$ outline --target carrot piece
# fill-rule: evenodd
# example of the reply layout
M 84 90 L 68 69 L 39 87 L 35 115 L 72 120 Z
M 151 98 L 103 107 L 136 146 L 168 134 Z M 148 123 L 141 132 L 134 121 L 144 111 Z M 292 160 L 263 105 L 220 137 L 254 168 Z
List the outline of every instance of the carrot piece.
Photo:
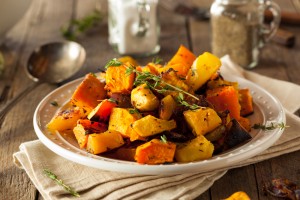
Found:
M 104 99 L 106 96 L 106 92 L 104 89 L 105 84 L 99 81 L 92 73 L 86 75 L 84 79 L 74 92 L 71 98 L 71 103 L 89 112 L 94 108 L 96 107 L 100 100 Z
M 206 96 L 207 94 L 207 99 L 214 107 L 216 111 L 222 112 L 226 110 L 229 110 L 230 117 L 235 119 L 238 120 L 240 119 L 240 107 L 241 107 L 239 103 L 238 93 L 237 92 L 233 86 L 225 86 L 216 88 L 208 90 L 207 89 Z
M 173 161 L 176 148 L 176 144 L 169 142 L 164 142 L 158 139 L 152 139 L 152 140 L 137 147 L 135 156 L 135 160 L 139 163 L 144 164 L 160 164 Z
M 75 136 L 80 147 L 81 148 L 85 148 L 87 144 L 88 139 L 88 135 L 94 133 L 99 133 L 103 132 L 107 130 L 107 125 L 97 122 L 93 122 L 89 120 L 85 119 L 81 119 L 77 121 L 77 125 L 73 130 Z
M 241 116 L 246 116 L 252 114 L 254 110 L 253 109 L 253 102 L 252 97 L 250 93 L 249 89 L 240 89 L 239 92 L 240 97 L 239 102 L 241 106 Z
M 168 63 L 167 66 L 163 67 L 166 69 L 163 71 L 167 71 L 169 68 L 173 68 L 176 71 L 178 75 L 186 77 L 185 76 L 187 75 L 188 71 L 191 67 L 196 57 L 192 52 L 182 45 L 181 45 L 176 53 L 171 59 Z
M 116 103 L 109 100 L 110 99 L 105 99 L 100 103 L 89 113 L 88 118 L 89 119 L 93 119 L 91 118 L 95 117 L 99 118 L 100 121 L 108 121 L 108 120 L 113 108 L 117 106 L 117 104 Z

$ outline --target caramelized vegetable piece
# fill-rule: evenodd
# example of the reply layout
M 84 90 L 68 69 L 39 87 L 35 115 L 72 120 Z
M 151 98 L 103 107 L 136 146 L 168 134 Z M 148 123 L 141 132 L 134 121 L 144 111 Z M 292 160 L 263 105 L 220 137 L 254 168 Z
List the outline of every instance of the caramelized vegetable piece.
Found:
M 152 140 L 148 142 L 137 147 L 135 156 L 135 160 L 139 163 L 144 164 L 160 164 L 168 162 L 173 162 L 174 155 L 176 147 L 177 146 L 173 143 L 169 142 L 164 142 L 158 139 L 152 139 Z
M 176 71 L 175 71 L 172 69 L 171 69 L 167 71 L 163 73 L 162 73 L 161 77 L 163 81 L 167 82 L 167 83 L 177 87 L 185 91 L 188 91 L 189 89 L 188 85 L 177 75 Z M 168 92 L 164 93 L 167 94 L 168 94 Z
M 192 52 L 182 45 L 181 45 L 176 53 L 164 68 L 163 71 L 167 71 L 171 68 L 173 68 L 180 76 L 184 77 L 187 75 L 188 71 L 191 67 L 196 57 Z
M 176 149 L 175 156 L 176 161 L 181 162 L 189 162 L 207 159 L 212 157 L 212 156 L 214 149 L 214 145 L 203 136 L 202 135 L 198 135 L 197 137 L 188 142 L 184 143 L 178 145 Z
M 240 89 L 239 91 L 240 99 L 239 97 L 239 102 L 241 106 L 240 115 L 242 116 L 246 116 L 252 114 L 254 110 L 253 109 L 253 100 L 251 95 L 249 89 Z
M 244 192 L 242 191 L 238 191 L 240 192 L 236 192 L 234 193 L 229 197 L 223 200 L 251 200 L 249 196 Z
M 113 108 L 117 106 L 118 105 L 114 102 L 108 99 L 106 99 L 100 102 L 88 115 L 88 119 L 96 118 L 97 120 L 104 121 L 108 121 L 108 120 Z
M 113 108 L 109 121 L 109 125 L 108 129 L 110 130 L 117 131 L 121 133 L 123 137 L 131 138 L 132 141 L 139 139 L 143 139 L 143 138 L 138 136 L 134 131 L 130 130 L 127 129 L 129 129 L 131 124 L 137 120 L 141 118 L 141 117 L 139 114 L 135 113 L 130 113 L 131 110 L 130 109 L 120 108 Z
M 135 122 L 132 123 L 131 126 L 136 133 L 141 136 L 144 137 L 146 137 L 154 135 L 160 133 L 164 131 L 168 131 L 173 129 L 176 128 L 176 123 L 173 119 L 169 121 L 156 118 L 155 117 L 151 115 L 147 115 L 147 116 L 135 121 Z
M 129 56 L 124 56 L 117 59 L 119 60 L 119 61 L 123 63 L 127 63 L 128 61 L 131 65 L 135 66 L 138 66 L 139 64 L 138 63 L 133 57 Z
M 105 154 L 105 156 L 107 156 L 111 158 L 122 160 L 129 161 L 135 161 L 134 157 L 135 157 L 136 152 L 136 148 L 134 147 L 128 147 L 122 146 L 113 151 L 111 151 Z
M 177 104 L 176 102 L 171 95 L 168 95 L 162 99 L 160 103 L 159 110 L 159 118 L 165 120 L 169 120 L 171 117 L 173 113 L 173 112 L 177 106 Z
M 65 130 L 73 130 L 77 123 L 77 120 L 82 118 L 86 117 L 84 110 L 78 107 L 70 107 L 72 108 L 67 108 L 69 109 L 59 111 L 51 120 L 47 125 L 47 128 L 50 130 L 64 131 Z
M 89 134 L 88 138 L 87 147 L 87 151 L 93 154 L 98 154 L 117 148 L 123 145 L 125 143 L 124 142 L 123 138 L 119 132 L 115 131 L 105 131 L 107 132 L 99 133 Z
M 104 89 L 105 84 L 101 82 L 92 74 L 87 74 L 84 79 L 73 94 L 71 98 L 71 103 L 74 105 L 86 110 L 88 112 L 89 112 L 98 105 L 99 101 L 104 99 L 106 96 L 106 92 Z
M 107 125 L 103 123 L 98 122 L 94 122 L 86 119 L 81 119 L 77 121 L 77 125 L 78 126 L 74 127 L 73 131 L 76 138 L 80 147 L 81 148 L 85 148 L 87 143 L 88 137 L 89 134 L 96 133 L 101 133 L 106 131 L 107 129 Z
M 195 91 L 201 87 L 203 85 L 215 74 L 220 67 L 221 66 L 221 62 L 219 58 L 210 53 L 206 52 L 201 55 L 194 61 L 192 66 L 188 73 L 187 77 L 187 81 L 188 85 L 192 88 L 193 91 Z
M 202 107 L 202 108 L 195 110 L 188 110 L 183 112 L 184 117 L 190 128 L 194 134 L 195 135 L 204 135 L 209 132 L 221 125 L 222 121 L 220 117 L 218 115 L 214 110 L 210 108 L 206 108 Z
M 143 84 L 136 87 L 136 88 L 132 90 L 131 95 L 131 102 L 134 107 L 141 111 L 152 111 L 158 108 L 159 104 L 159 100 L 158 99 L 147 86 L 146 84 Z
M 145 67 L 142 68 L 142 71 L 145 72 L 150 72 L 150 73 L 155 75 L 159 75 L 163 69 L 163 67 L 161 65 L 152 63 L 148 63 Z
M 132 73 L 129 75 L 126 74 L 126 65 L 125 64 L 121 66 L 114 66 L 108 67 L 107 71 L 106 72 L 106 84 L 105 88 L 108 92 L 109 94 L 113 93 L 117 93 L 130 94 L 133 87 L 133 86 L 135 75 L 136 74 Z
M 238 121 L 239 123 L 243 128 L 249 132 L 251 131 L 251 124 L 249 119 L 248 118 L 240 117 L 240 119 Z
M 230 117 L 239 120 L 240 118 L 240 109 L 241 107 L 239 103 L 238 93 L 237 92 L 233 86 L 222 86 L 224 87 L 220 87 L 206 91 L 207 99 L 214 107 L 216 111 L 221 112 L 228 110 L 230 111 Z

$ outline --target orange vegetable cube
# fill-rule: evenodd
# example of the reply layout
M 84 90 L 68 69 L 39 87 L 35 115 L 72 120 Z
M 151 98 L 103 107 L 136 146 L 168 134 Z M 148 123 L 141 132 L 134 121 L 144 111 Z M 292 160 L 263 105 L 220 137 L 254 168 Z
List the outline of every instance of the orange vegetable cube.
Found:
M 206 97 L 209 102 L 214 105 L 215 110 L 221 112 L 227 110 L 231 111 L 230 112 L 230 117 L 235 119 L 238 120 L 240 119 L 240 111 L 241 107 L 239 103 L 238 93 L 233 86 L 222 86 L 224 87 L 220 87 L 209 90 L 208 89 L 206 93 L 207 97 Z
M 241 106 L 241 110 L 240 112 L 241 116 L 246 116 L 253 113 L 254 112 L 253 105 L 253 100 L 251 95 L 249 89 L 240 89 L 239 92 L 240 97 L 239 102 Z
M 111 113 L 113 108 L 117 106 L 117 103 L 110 101 L 112 100 L 106 99 L 102 101 L 88 114 L 88 119 L 96 118 L 102 121 L 107 121 Z
M 105 84 L 99 81 L 92 73 L 86 75 L 84 79 L 73 94 L 71 98 L 71 103 L 74 105 L 86 110 L 88 112 L 89 112 L 98 105 L 99 101 L 104 99 L 106 96 L 106 92 L 104 89 Z
M 168 162 L 172 162 L 175 154 L 176 146 L 174 143 L 168 142 L 164 142 L 158 139 L 152 139 L 152 140 L 148 142 L 137 147 L 135 156 L 135 160 L 139 163 L 144 164 L 160 164 Z

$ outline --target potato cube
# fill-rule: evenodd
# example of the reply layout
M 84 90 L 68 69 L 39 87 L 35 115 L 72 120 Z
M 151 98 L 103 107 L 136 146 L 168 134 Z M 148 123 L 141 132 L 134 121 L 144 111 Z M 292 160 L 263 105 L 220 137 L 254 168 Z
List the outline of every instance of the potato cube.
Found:
M 194 110 L 190 110 L 184 111 L 184 117 L 190 128 L 194 134 L 195 135 L 204 135 L 209 132 L 221 125 L 222 121 L 220 117 L 218 115 L 213 109 L 209 108 L 199 108 L 201 109 Z
M 141 111 L 152 111 L 159 107 L 159 101 L 158 99 L 147 86 L 146 84 L 144 84 L 140 85 L 131 91 L 131 102 L 134 107 Z
M 177 162 L 189 162 L 207 159 L 212 157 L 212 156 L 214 149 L 214 145 L 203 136 L 202 135 L 198 135 L 197 137 L 190 141 L 179 145 L 177 146 L 175 154 L 175 158 Z

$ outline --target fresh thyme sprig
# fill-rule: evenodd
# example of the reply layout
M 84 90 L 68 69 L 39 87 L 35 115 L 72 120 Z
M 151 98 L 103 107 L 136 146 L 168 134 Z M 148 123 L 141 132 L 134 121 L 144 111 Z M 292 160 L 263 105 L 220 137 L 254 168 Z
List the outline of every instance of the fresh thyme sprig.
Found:
M 163 135 L 160 137 L 162 142 L 165 143 L 167 143 L 167 137 L 164 135 Z
M 196 104 L 190 104 L 184 100 L 184 97 L 182 93 L 179 93 L 176 100 L 177 100 L 178 103 L 190 109 L 191 110 L 195 110 L 200 108 L 201 107 Z
M 60 179 L 58 179 L 57 175 L 54 174 L 54 173 L 47 169 L 44 169 L 43 171 L 46 176 L 53 180 L 59 185 L 61 186 L 67 191 L 71 194 L 76 197 L 80 197 L 79 193 L 74 190 L 69 186 L 68 186 Z
M 152 61 L 152 63 L 157 64 L 161 64 L 163 61 L 164 60 L 159 57 L 154 57 Z
M 282 122 L 280 123 L 276 123 L 272 122 L 268 125 L 264 125 L 259 123 L 257 124 L 255 124 L 251 127 L 255 129 L 268 130 L 273 130 L 278 128 L 282 130 L 283 129 L 289 126 L 287 126 L 287 125 Z
M 106 69 L 108 69 L 108 67 L 114 67 L 121 66 L 123 63 L 115 58 L 111 60 L 103 67 Z

